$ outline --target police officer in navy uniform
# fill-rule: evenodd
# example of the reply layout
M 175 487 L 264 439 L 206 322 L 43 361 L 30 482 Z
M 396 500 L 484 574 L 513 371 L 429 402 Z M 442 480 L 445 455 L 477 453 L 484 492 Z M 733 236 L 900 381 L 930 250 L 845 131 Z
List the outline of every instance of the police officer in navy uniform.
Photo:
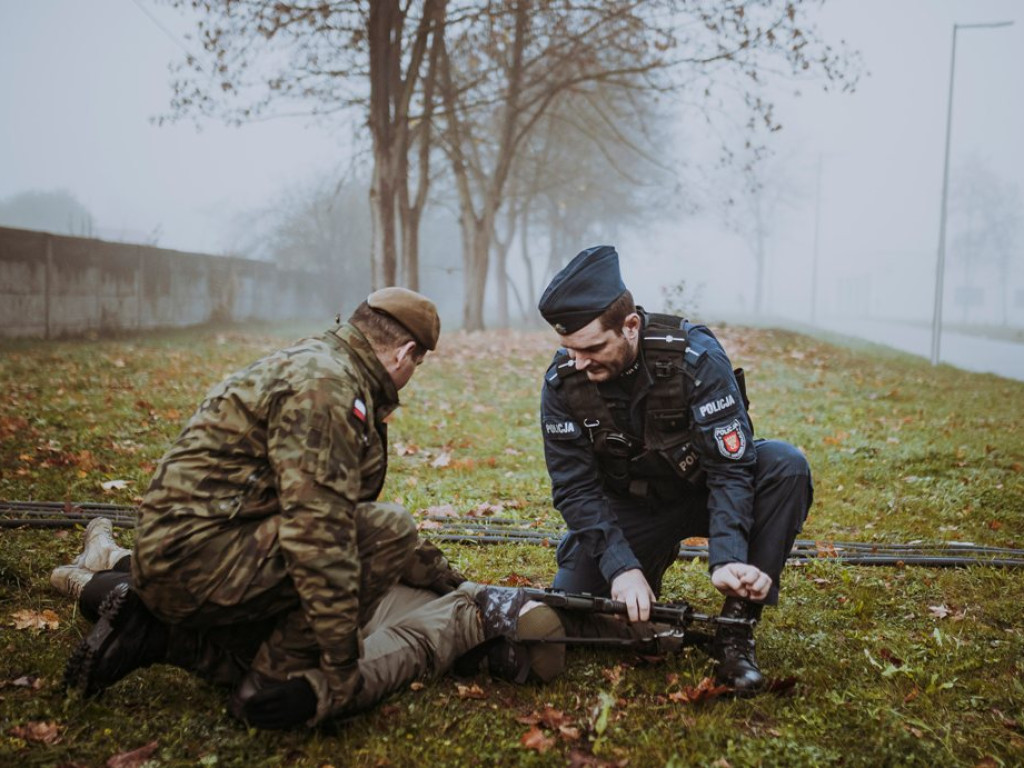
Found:
M 668 567 L 677 558 L 681 539 L 701 535 L 709 539 L 709 569 L 713 585 L 725 596 L 722 616 L 759 620 L 763 606 L 777 604 L 780 573 L 813 499 L 810 469 L 804 456 L 790 444 L 754 438 L 740 370 L 735 372 L 723 348 L 709 329 L 672 316 L 647 313 L 635 304 L 620 275 L 617 251 L 609 245 L 582 250 L 552 281 L 540 299 L 539 310 L 560 336 L 563 345 L 547 372 L 542 390 L 541 416 L 546 462 L 552 484 L 553 501 L 570 529 L 558 546 L 555 589 L 608 596 L 626 603 L 631 622 L 646 621 Z M 746 696 L 764 687 L 749 624 L 719 625 L 711 651 L 717 662 L 716 681 Z

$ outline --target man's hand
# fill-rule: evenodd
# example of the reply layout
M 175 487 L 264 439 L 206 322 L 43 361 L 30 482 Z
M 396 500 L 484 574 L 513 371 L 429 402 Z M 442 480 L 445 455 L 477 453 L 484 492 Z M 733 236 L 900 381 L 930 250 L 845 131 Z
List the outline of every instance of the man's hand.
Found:
M 283 682 L 270 684 L 246 700 L 241 706 L 241 716 L 248 724 L 262 729 L 281 730 L 293 728 L 303 725 L 317 714 L 317 697 L 308 682 L 302 678 L 294 678 Z
M 631 569 L 618 574 L 613 580 L 611 586 L 611 599 L 626 603 L 629 622 L 646 621 L 650 618 L 650 605 L 656 598 L 641 569 Z
M 755 601 L 763 601 L 767 596 L 772 584 L 772 580 L 769 576 L 753 565 L 736 562 L 731 562 L 718 567 L 711 576 L 712 583 L 723 595 Z

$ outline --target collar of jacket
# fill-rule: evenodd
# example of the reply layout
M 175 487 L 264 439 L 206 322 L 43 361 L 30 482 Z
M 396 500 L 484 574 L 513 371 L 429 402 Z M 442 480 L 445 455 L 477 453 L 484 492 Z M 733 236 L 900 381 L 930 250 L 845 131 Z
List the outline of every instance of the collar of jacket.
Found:
M 390 375 L 376 355 L 370 343 L 359 329 L 349 323 L 345 323 L 325 333 L 325 338 L 336 346 L 346 348 L 358 362 L 373 384 L 372 396 L 376 406 L 376 415 L 379 420 L 383 420 L 400 405 L 398 391 Z

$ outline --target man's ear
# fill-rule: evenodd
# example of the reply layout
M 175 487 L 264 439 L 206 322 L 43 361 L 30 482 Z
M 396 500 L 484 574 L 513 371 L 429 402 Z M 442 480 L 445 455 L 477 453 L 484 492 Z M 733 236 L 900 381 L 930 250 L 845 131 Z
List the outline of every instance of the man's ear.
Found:
M 632 341 L 637 338 L 641 325 L 641 321 L 638 313 L 634 312 L 629 314 L 625 319 L 623 325 L 623 335 L 627 340 Z
M 410 340 L 396 349 L 396 360 L 400 365 L 407 358 L 414 359 L 417 346 L 417 342 L 413 340 Z

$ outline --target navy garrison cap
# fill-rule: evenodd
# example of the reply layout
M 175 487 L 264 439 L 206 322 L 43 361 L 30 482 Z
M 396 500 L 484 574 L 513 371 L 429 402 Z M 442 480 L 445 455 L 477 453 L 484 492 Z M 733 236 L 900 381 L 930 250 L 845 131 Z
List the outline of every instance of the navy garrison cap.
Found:
M 617 299 L 626 291 L 619 269 L 618 255 L 614 247 L 605 245 L 593 247 L 582 251 L 553 278 L 541 297 L 538 306 L 541 315 L 560 334 L 565 335 L 573 333 L 597 318 Z

